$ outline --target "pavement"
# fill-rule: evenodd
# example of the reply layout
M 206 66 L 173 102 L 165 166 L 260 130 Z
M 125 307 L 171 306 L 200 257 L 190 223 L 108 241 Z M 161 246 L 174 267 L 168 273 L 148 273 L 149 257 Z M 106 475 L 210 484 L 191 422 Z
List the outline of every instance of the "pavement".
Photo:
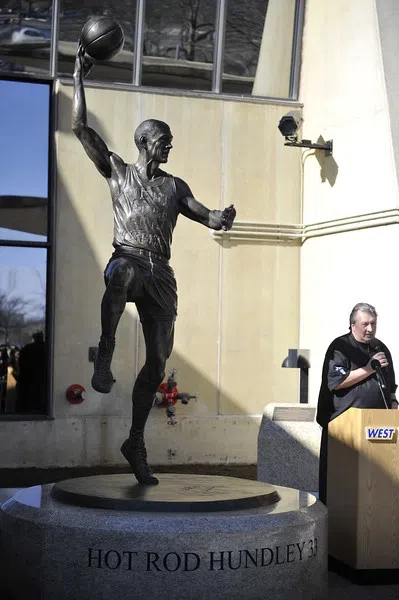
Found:
M 399 584 L 391 585 L 357 585 L 351 582 L 347 579 L 329 570 L 328 577 L 328 600 L 395 600 L 399 599 Z

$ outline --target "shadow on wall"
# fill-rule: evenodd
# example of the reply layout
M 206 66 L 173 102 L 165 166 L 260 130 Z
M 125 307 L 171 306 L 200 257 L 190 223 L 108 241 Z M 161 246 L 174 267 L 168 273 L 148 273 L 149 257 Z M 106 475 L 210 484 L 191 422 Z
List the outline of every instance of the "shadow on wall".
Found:
M 97 117 L 94 113 L 87 109 L 88 121 L 88 125 L 95 130 L 102 139 L 105 140 L 107 139 L 107 134 L 101 121 Z M 71 115 L 72 113 L 72 104 L 71 100 L 64 95 L 63 102 L 67 100 L 70 107 Z M 80 147 L 80 142 L 76 139 L 77 145 L 78 143 Z M 108 149 L 113 151 L 116 149 L 110 148 Z M 134 143 L 133 140 L 133 134 L 132 137 L 132 143 Z M 73 135 L 72 129 L 71 134 Z M 84 151 L 82 147 L 83 153 Z M 89 167 L 89 162 L 88 165 Z
M 320 167 L 320 175 L 322 183 L 323 183 L 327 180 L 331 187 L 334 187 L 338 174 L 339 167 L 334 158 L 333 155 L 325 157 L 325 150 L 316 150 L 315 153 L 316 159 L 318 160 Z M 316 142 L 319 144 L 325 144 L 326 142 L 322 136 L 320 135 Z

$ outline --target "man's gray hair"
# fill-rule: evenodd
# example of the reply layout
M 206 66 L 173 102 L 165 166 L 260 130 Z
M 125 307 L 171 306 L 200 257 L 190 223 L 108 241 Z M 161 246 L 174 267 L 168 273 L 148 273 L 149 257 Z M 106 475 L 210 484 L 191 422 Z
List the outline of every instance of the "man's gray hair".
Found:
M 352 324 L 354 324 L 356 320 L 356 316 L 359 311 L 361 312 L 365 312 L 371 315 L 376 318 L 377 318 L 378 315 L 376 310 L 375 307 L 367 303 L 362 302 L 356 304 L 351 311 L 349 320 L 350 322 L 350 329 Z

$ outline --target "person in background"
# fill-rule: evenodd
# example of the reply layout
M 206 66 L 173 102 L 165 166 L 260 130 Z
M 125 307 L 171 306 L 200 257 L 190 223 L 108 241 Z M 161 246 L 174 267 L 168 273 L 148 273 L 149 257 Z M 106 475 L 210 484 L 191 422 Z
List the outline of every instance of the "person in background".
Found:
M 37 331 L 32 334 L 33 341 L 21 348 L 19 355 L 19 373 L 17 389 L 17 412 L 26 414 L 35 413 L 45 413 L 46 409 L 46 346 L 43 331 Z
M 4 345 L 0 347 L 0 413 L 4 413 L 6 409 L 5 404 L 6 403 L 7 387 L 8 359 L 8 355 L 7 346 Z

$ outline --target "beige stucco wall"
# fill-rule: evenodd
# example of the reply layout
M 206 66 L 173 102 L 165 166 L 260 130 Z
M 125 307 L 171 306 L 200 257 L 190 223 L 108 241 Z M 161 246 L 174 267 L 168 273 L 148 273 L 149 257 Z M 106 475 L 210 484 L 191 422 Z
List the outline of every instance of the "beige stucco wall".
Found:
M 298 398 L 298 372 L 280 367 L 289 347 L 298 346 L 299 268 L 299 244 L 279 235 L 280 224 L 298 223 L 300 212 L 300 155 L 285 148 L 276 124 L 288 109 L 286 105 L 244 102 L 87 88 L 89 121 L 111 148 L 128 161 L 136 159 L 132 132 L 143 119 L 153 117 L 169 122 L 175 139 L 167 170 L 185 179 L 198 199 L 212 209 L 235 203 L 240 229 L 236 236 L 211 236 L 207 229 L 180 216 L 174 235 L 172 261 L 178 283 L 179 307 L 174 350 L 166 369 L 178 368 L 178 388 L 200 396 L 187 406 L 177 405 L 177 425 L 168 425 L 164 409 L 153 408 L 146 430 L 149 459 L 152 463 L 255 463 L 258 429 L 263 407 L 269 402 L 295 402 Z M 113 371 L 116 382 L 110 395 L 100 395 L 89 387 L 93 366 L 88 360 L 88 347 L 97 345 L 100 332 L 100 304 L 103 292 L 103 269 L 112 251 L 112 209 L 108 188 L 71 131 L 71 109 L 72 87 L 58 83 L 56 272 L 54 380 L 54 421 L 13 424 L 17 443 L 4 458 L 7 466 L 26 465 L 45 466 L 56 465 L 115 464 L 123 461 L 118 449 L 130 426 L 132 384 L 144 358 L 143 340 L 133 304 L 125 311 L 118 329 Z M 66 387 L 79 382 L 88 390 L 84 403 L 70 406 L 65 397 Z
M 306 5 L 300 99 L 304 104 L 303 137 L 316 141 L 321 136 L 325 140 L 334 139 L 333 158 L 325 158 L 323 153 L 304 152 L 304 222 L 311 236 L 304 242 L 301 252 L 301 294 L 300 345 L 311 349 L 310 400 L 316 403 L 324 352 L 333 338 L 348 331 L 348 319 L 351 308 L 360 300 L 374 304 L 379 312 L 378 335 L 390 346 L 395 361 L 399 361 L 399 343 L 391 321 L 398 289 L 396 270 L 396 257 L 398 253 L 398 192 L 377 16 L 374 0 L 362 0 L 326 2 L 308 0 Z

